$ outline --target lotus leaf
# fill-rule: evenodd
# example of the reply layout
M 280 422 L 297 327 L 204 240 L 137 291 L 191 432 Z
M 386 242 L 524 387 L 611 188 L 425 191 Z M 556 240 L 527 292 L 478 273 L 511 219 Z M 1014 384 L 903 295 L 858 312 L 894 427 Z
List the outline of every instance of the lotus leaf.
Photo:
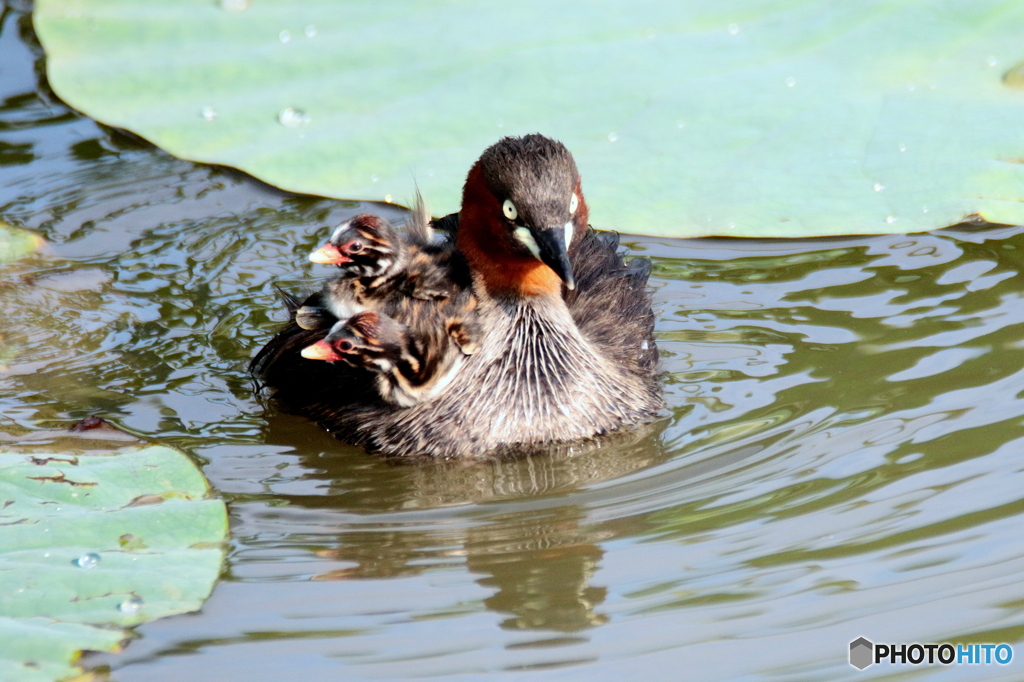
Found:
M 103 122 L 133 131 L 180 157 L 237 167 L 284 189 L 336 197 L 405 201 L 420 187 L 436 214 L 457 209 L 464 175 L 482 150 L 502 135 L 539 131 L 564 141 L 577 156 L 596 226 L 654 235 L 803 236 L 916 231 L 944 227 L 976 214 L 992 222 L 1024 223 L 1024 97 L 1019 70 L 1024 59 L 1024 4 L 999 0 L 869 0 L 853 3 L 813 0 L 704 1 L 530 0 L 520 3 L 334 0 L 37 0 L 34 23 L 47 53 L 49 82 L 66 102 Z

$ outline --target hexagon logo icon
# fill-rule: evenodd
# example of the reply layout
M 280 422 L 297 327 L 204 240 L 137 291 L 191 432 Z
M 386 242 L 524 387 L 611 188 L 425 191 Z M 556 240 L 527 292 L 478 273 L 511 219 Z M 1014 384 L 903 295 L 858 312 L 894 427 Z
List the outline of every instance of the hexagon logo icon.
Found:
M 863 670 L 873 663 L 873 643 L 862 636 L 850 642 L 849 649 L 849 663 L 859 670 Z

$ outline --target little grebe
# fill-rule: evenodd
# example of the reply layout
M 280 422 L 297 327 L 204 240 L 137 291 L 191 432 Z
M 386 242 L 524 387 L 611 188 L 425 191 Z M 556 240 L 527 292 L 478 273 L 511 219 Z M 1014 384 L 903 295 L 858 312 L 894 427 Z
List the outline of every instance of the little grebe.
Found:
M 363 368 L 302 357 L 302 351 L 326 338 L 326 329 L 303 329 L 292 320 L 253 360 L 251 371 L 263 383 L 276 389 L 276 399 L 323 425 L 344 440 L 387 455 L 473 458 L 536 450 L 548 444 L 583 439 L 651 420 L 663 404 L 656 376 L 658 354 L 653 335 L 654 317 L 646 287 L 651 265 L 645 259 L 623 263 L 616 235 L 591 230 L 578 172 L 571 155 L 562 144 L 537 134 L 504 139 L 486 150 L 467 175 L 460 215 L 440 221 L 455 232 L 454 247 L 446 267 L 454 291 L 469 290 L 473 301 L 472 320 L 480 331 L 478 347 L 431 397 L 405 408 L 387 401 Z M 398 320 L 405 328 L 392 328 L 396 340 L 411 330 L 424 332 L 418 321 Z

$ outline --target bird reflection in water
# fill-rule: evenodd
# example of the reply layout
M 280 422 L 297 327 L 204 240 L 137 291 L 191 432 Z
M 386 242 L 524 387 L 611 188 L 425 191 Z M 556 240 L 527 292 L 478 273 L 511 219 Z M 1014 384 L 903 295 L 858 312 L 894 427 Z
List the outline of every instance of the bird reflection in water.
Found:
M 342 445 L 325 433 L 310 440 L 308 422 L 282 414 L 269 418 L 265 442 L 294 445 L 310 478 L 328 482 L 323 495 L 279 496 L 290 505 L 356 514 L 367 523 L 351 524 L 314 552 L 318 556 L 353 565 L 315 575 L 313 580 L 361 580 L 417 575 L 439 566 L 464 563 L 470 572 L 480 576 L 476 582 L 494 593 L 482 601 L 486 608 L 509 616 L 501 621 L 501 628 L 571 633 L 604 624 L 608 617 L 599 611 L 607 590 L 593 581 L 604 552 L 600 544 L 614 537 L 618 532 L 588 518 L 586 507 L 569 500 L 585 488 L 656 465 L 668 458 L 657 437 L 665 422 L 619 433 L 613 436 L 509 460 L 437 463 L 396 463 L 367 456 L 358 449 Z M 472 511 L 477 504 L 500 501 L 509 505 L 508 513 L 488 516 L 487 524 L 475 521 Z M 437 511 L 449 507 L 452 513 L 439 518 Z

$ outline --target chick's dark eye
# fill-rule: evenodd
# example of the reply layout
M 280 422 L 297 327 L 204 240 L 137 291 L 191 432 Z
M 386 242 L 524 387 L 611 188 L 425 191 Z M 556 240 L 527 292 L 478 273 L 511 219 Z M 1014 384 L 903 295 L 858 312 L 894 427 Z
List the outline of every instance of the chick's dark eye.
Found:
M 343 340 L 338 343 L 337 348 L 340 352 L 349 352 L 354 349 L 354 345 L 351 341 L 347 340 Z
M 363 250 L 364 246 L 361 242 L 356 241 L 349 244 L 346 250 L 350 253 L 357 253 Z

